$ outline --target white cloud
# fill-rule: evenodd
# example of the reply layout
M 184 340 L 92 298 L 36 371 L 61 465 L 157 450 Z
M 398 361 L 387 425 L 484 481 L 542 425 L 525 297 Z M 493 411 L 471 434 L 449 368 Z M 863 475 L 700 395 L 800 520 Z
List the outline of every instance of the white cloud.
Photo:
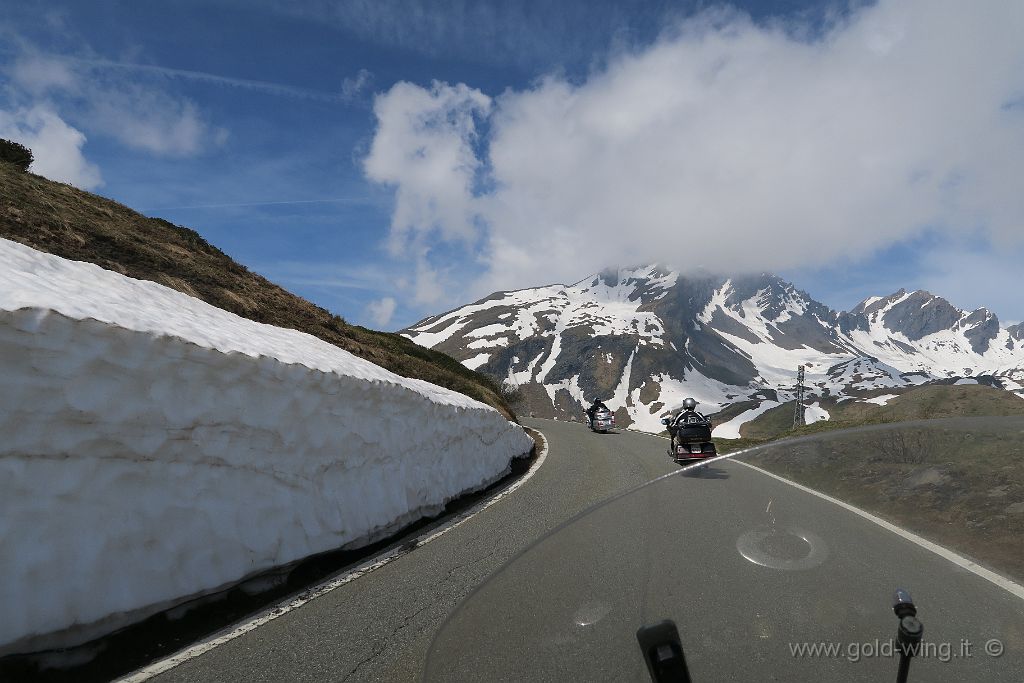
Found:
M 159 155 L 185 157 L 201 153 L 206 144 L 216 145 L 223 144 L 226 131 L 209 127 L 202 119 L 195 105 L 189 101 L 157 91 L 134 86 L 124 86 L 117 89 L 108 90 L 100 96 L 91 98 L 90 125 L 130 147 Z
M 435 82 L 429 90 L 401 81 L 376 99 L 374 109 L 380 126 L 364 163 L 366 175 L 372 180 L 396 186 L 396 205 L 392 220 L 392 249 L 409 252 L 407 240 L 418 240 L 436 231 L 442 239 L 473 239 L 476 233 L 473 185 L 481 161 L 474 154 L 472 144 L 476 135 L 475 117 L 486 115 L 491 105 L 490 97 L 465 85 L 452 86 Z
M 7 70 L 15 97 L 34 106 L 44 106 L 55 111 L 71 111 L 87 130 L 109 136 L 132 148 L 163 156 L 184 157 L 199 154 L 208 146 L 216 147 L 225 143 L 228 133 L 225 129 L 208 125 L 192 101 L 131 78 L 135 71 L 113 62 L 67 58 L 42 53 L 23 45 L 22 52 Z M 166 75 L 159 68 L 154 75 Z
M 982 240 L 1016 245 L 1024 236 L 1024 153 L 1024 108 L 1006 106 L 1024 93 L 1024 4 L 1010 1 L 979 6 L 949 0 L 886 0 L 857 10 L 814 40 L 804 40 L 799 28 L 756 25 L 739 13 L 717 10 L 686 21 L 645 50 L 619 56 L 579 85 L 551 75 L 525 91 L 508 91 L 492 102 L 466 85 L 434 84 L 430 90 L 402 82 L 377 98 L 378 129 L 365 167 L 369 178 L 397 186 L 391 241 L 415 235 L 465 244 L 468 253 L 485 261 L 488 271 L 475 292 L 572 279 L 607 265 L 659 261 L 682 268 L 697 265 L 729 271 L 791 268 L 843 261 L 933 229 L 944 235 L 975 234 Z M 474 117 L 490 116 L 485 139 L 477 141 Z
M 32 54 L 22 56 L 14 62 L 10 70 L 10 74 L 13 81 L 34 94 L 40 94 L 52 90 L 77 91 L 79 79 L 67 61 L 55 58 Z
M 367 307 L 367 312 L 374 324 L 378 327 L 384 327 L 389 324 L 396 309 L 396 300 L 391 297 L 385 297 L 378 300 L 372 301 Z
M 30 170 L 51 179 L 71 184 L 83 189 L 93 189 L 103 184 L 100 170 L 84 158 L 81 150 L 87 139 L 81 132 L 69 125 L 54 112 L 39 106 L 33 108 L 10 111 L 0 110 L 0 137 L 18 142 L 30 148 L 33 152 L 34 160 Z
M 369 88 L 373 81 L 374 77 L 372 73 L 366 69 L 360 69 L 355 76 L 344 78 L 342 83 L 341 94 L 343 101 L 354 101 L 358 98 Z
M 453 86 L 435 82 L 429 90 L 403 81 L 375 99 L 374 109 L 380 125 L 364 164 L 366 175 L 374 181 L 395 186 L 396 194 L 388 244 L 392 254 L 400 256 L 413 267 L 412 300 L 420 304 L 435 304 L 445 299 L 445 293 L 454 291 L 445 268 L 436 268 L 431 257 L 432 243 L 450 241 L 471 246 L 479 237 L 479 206 L 473 190 L 482 164 L 474 152 L 473 145 L 477 138 L 476 120 L 489 112 L 492 100 L 478 90 L 463 85 Z

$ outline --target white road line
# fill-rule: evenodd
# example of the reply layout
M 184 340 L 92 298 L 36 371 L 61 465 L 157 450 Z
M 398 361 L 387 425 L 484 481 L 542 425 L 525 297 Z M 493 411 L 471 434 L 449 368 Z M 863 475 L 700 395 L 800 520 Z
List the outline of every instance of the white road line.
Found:
M 246 622 L 230 626 L 197 643 L 168 657 L 153 663 L 119 679 L 114 683 L 141 683 L 241 636 L 342 586 L 383 566 L 408 553 L 411 543 L 404 543 L 399 547 L 369 560 L 350 572 L 322 583 L 298 597 L 278 604 L 265 610 Z M 536 429 L 544 444 L 530 470 L 507 488 L 485 501 L 481 502 L 460 514 L 438 529 L 415 538 L 415 548 L 434 540 L 459 526 L 519 488 L 535 474 L 546 459 L 548 452 L 548 439 Z
M 738 461 L 734 462 L 832 503 L 849 511 L 892 532 L 1002 588 L 1020 599 L 1024 599 L 1024 587 L 952 551 L 854 506 L 745 462 Z

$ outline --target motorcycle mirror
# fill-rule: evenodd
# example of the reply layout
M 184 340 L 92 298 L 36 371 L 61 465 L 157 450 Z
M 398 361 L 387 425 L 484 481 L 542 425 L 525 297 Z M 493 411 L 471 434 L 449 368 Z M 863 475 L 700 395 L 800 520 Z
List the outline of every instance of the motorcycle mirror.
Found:
M 893 611 L 900 621 L 897 636 L 897 641 L 899 645 L 900 657 L 897 678 L 897 683 L 905 683 L 908 679 L 910 662 L 923 638 L 923 625 L 916 616 L 917 610 L 907 589 L 897 588 L 893 597 Z
M 639 628 L 637 638 L 653 683 L 690 683 L 690 678 L 676 625 L 669 619 L 656 624 Z
M 917 611 L 910 594 L 906 589 L 898 588 L 895 592 L 893 598 L 893 610 L 897 617 L 901 618 L 905 616 L 916 616 Z

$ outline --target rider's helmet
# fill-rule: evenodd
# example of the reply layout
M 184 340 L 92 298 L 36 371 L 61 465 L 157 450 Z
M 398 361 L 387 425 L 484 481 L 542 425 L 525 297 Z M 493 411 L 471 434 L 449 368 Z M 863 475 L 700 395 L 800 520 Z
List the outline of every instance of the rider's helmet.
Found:
M 691 411 L 696 409 L 697 403 L 694 398 L 686 398 L 683 402 L 683 411 Z

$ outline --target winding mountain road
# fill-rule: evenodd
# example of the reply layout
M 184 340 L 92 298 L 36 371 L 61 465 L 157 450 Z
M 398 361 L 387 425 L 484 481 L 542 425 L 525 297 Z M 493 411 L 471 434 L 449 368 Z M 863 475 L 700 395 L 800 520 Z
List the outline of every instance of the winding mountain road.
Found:
M 918 658 L 911 671 L 911 680 L 1021 680 L 1024 676 L 1024 601 L 1008 591 L 835 504 L 742 464 L 722 461 L 702 477 L 675 476 L 656 485 L 660 517 L 649 522 L 607 507 L 608 567 L 604 575 L 610 603 L 637 590 L 638 574 L 651 583 L 653 566 L 670 590 L 643 597 L 668 612 L 685 595 L 686 613 L 669 613 L 679 623 L 695 680 L 763 680 L 767 679 L 890 680 L 896 673 L 894 660 L 875 657 L 794 657 L 780 639 L 813 633 L 826 642 L 853 632 L 860 642 L 889 638 L 897 625 L 887 603 L 896 577 L 912 590 L 931 639 L 950 642 L 955 650 L 967 638 L 975 646 L 972 656 Z M 599 501 L 677 469 L 664 453 L 665 440 L 639 433 L 592 434 L 578 423 L 526 420 L 549 440 L 547 461 L 519 489 L 434 540 L 267 623 L 154 677 L 160 683 L 222 681 L 419 681 L 435 634 L 459 603 L 496 570 L 543 535 Z M 773 523 L 798 523 L 818 545 L 816 563 L 790 571 L 763 566 L 745 556 L 736 542 L 763 528 L 768 501 Z M 520 608 L 525 620 L 473 676 L 478 680 L 518 680 L 528 675 L 534 633 L 527 623 L 545 608 L 509 600 L 492 605 L 509 619 Z M 646 535 L 677 529 L 691 550 L 685 558 L 663 545 L 646 546 L 638 557 L 615 551 L 618 538 L 625 549 Z M 531 577 L 527 567 L 521 578 L 533 581 L 540 601 L 566 602 L 566 590 L 558 575 L 572 573 L 572 568 L 553 566 L 550 576 Z M 634 643 L 622 643 L 621 667 L 601 669 L 598 678 L 617 681 L 645 675 Z M 466 647 L 486 635 L 486 625 L 464 622 Z M 984 652 L 986 642 L 997 638 L 1005 651 L 997 658 Z M 587 653 L 585 643 L 576 655 L 598 659 L 602 653 Z M 714 634 L 724 632 L 735 648 Z

